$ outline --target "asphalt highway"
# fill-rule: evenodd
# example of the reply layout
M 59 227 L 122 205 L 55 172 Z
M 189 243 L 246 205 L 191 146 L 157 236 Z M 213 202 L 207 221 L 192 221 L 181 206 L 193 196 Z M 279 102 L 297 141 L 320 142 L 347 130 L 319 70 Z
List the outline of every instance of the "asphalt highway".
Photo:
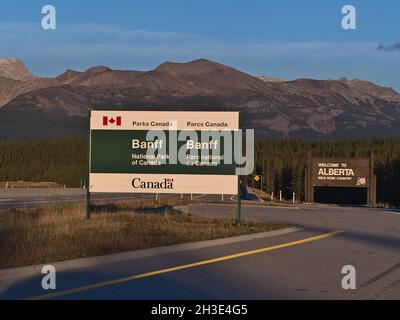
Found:
M 86 190 L 81 188 L 62 188 L 58 189 L 54 188 L 50 189 L 32 188 L 28 189 L 0 189 L 0 210 L 16 208 L 29 208 L 58 203 L 84 203 L 86 200 Z M 157 198 L 196 200 L 204 202 L 217 202 L 232 203 L 237 201 L 236 195 L 186 194 L 158 194 Z M 91 198 L 91 203 L 110 201 L 128 200 L 149 199 L 155 199 L 156 195 L 152 193 L 92 193 Z M 246 199 L 252 201 L 260 201 L 259 197 L 252 193 L 248 193 L 246 188 Z
M 4 209 L 21 208 L 29 208 L 58 203 L 84 203 L 86 200 L 86 193 L 85 189 L 72 188 L 70 189 L 0 189 L 0 210 Z M 135 194 L 129 193 L 125 194 L 91 193 L 91 199 L 92 203 L 110 201 L 148 199 L 155 199 L 155 194 L 145 193 L 139 193 Z M 207 201 L 214 201 L 235 202 L 237 197 L 230 195 L 218 195 L 196 194 L 191 195 L 189 194 L 159 194 L 158 198 L 168 198 Z
M 242 210 L 243 218 L 271 222 L 282 222 L 295 224 L 305 229 L 290 234 L 206 248 L 159 255 L 75 270 L 57 273 L 57 290 L 50 292 L 41 289 L 41 275 L 26 279 L 0 283 L 0 298 L 35 299 L 218 299 L 400 299 L 400 215 L 397 211 L 351 207 L 318 206 L 278 207 L 244 206 Z M 214 216 L 233 216 L 233 205 L 200 204 L 190 207 L 191 214 Z M 344 265 L 353 265 L 356 271 L 356 290 L 344 290 L 341 284 L 344 276 L 341 272 Z

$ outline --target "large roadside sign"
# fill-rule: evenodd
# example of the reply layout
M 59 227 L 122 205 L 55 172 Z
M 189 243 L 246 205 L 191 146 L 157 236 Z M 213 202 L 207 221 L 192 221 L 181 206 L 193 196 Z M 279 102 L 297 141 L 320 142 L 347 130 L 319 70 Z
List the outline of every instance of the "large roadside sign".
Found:
M 306 169 L 305 190 L 305 202 L 310 203 L 314 202 L 314 199 L 316 188 L 359 188 L 366 190 L 366 203 L 371 204 L 375 204 L 376 200 L 376 177 L 374 173 L 374 157 L 372 152 L 370 158 L 331 157 L 312 157 L 310 152 L 308 156 L 308 164 Z
M 366 188 L 370 187 L 371 173 L 371 162 L 369 158 L 312 158 L 312 169 L 310 173 L 312 174 L 312 182 L 313 186 L 347 187 L 361 187 Z
M 237 194 L 238 188 L 238 180 L 235 169 L 239 166 L 235 164 L 233 153 L 234 132 L 239 130 L 239 112 L 179 112 L 139 111 L 97 111 L 91 111 L 90 120 L 90 139 L 89 192 L 142 193 L 195 193 L 218 194 Z

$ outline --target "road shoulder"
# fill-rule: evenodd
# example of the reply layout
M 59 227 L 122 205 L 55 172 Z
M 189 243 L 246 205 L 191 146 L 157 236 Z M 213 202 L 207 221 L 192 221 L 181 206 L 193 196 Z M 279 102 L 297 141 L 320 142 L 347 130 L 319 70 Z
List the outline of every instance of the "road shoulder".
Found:
M 52 263 L 47 263 L 54 266 L 57 271 L 71 271 L 75 269 L 102 265 L 112 263 L 149 257 L 165 254 L 205 248 L 230 244 L 278 236 L 296 232 L 303 230 L 302 228 L 296 227 L 290 227 L 282 229 L 259 233 L 233 237 L 210 240 L 193 242 L 146 249 L 125 252 L 101 256 L 90 257 L 75 259 Z M 0 270 L 0 283 L 3 281 L 15 280 L 40 275 L 43 264 L 41 265 L 27 266 Z

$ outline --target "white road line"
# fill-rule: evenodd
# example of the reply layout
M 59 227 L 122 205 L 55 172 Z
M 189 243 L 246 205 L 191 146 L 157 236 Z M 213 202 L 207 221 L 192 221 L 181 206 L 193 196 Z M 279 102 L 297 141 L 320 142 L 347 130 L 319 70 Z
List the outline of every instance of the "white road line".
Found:
M 208 194 L 202 194 L 200 195 L 194 196 L 193 199 L 197 199 L 202 197 Z
M 5 203 L 5 205 L 18 205 L 35 204 L 40 204 L 51 203 L 55 203 L 58 201 L 54 201 L 48 200 L 50 201 L 33 201 L 19 202 L 15 202 Z M 72 200 L 70 201 L 74 201 L 76 200 Z M 79 201 L 81 201 L 80 199 Z
M 279 206 L 267 205 L 247 204 L 243 204 L 242 202 L 241 206 L 243 207 L 258 208 L 263 209 L 261 208 L 270 209 L 283 209 L 300 210 L 300 207 L 294 206 L 296 207 L 288 206 Z M 197 204 L 193 204 L 193 206 L 237 206 L 237 204 L 225 203 L 201 203 Z
M 396 210 L 392 211 L 386 210 L 383 212 L 393 214 L 400 215 L 400 211 L 394 211 Z

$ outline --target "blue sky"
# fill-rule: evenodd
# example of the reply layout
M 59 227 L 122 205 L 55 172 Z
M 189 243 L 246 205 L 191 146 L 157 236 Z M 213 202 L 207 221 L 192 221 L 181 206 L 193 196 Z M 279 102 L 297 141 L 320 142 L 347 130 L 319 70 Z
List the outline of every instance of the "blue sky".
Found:
M 199 58 L 211 59 L 237 68 L 255 75 L 264 75 L 286 79 L 305 77 L 324 79 L 334 79 L 342 77 L 365 79 L 400 90 L 400 50 L 385 51 L 376 49 L 379 44 L 392 45 L 400 42 L 400 0 L 367 1 L 307 0 L 284 0 L 276 1 L 260 0 L 236 1 L 218 0 L 143 0 L 87 1 L 81 0 L 15 1 L 3 0 L 0 12 L 0 56 L 15 56 L 24 61 L 33 74 L 43 76 L 51 76 L 61 73 L 67 68 L 83 70 L 94 65 L 105 65 L 118 69 L 150 70 L 165 61 L 184 62 Z M 57 30 L 45 31 L 41 29 L 41 7 L 46 4 L 55 5 L 57 12 Z M 341 7 L 351 3 L 357 10 L 357 30 L 342 30 L 341 25 Z

